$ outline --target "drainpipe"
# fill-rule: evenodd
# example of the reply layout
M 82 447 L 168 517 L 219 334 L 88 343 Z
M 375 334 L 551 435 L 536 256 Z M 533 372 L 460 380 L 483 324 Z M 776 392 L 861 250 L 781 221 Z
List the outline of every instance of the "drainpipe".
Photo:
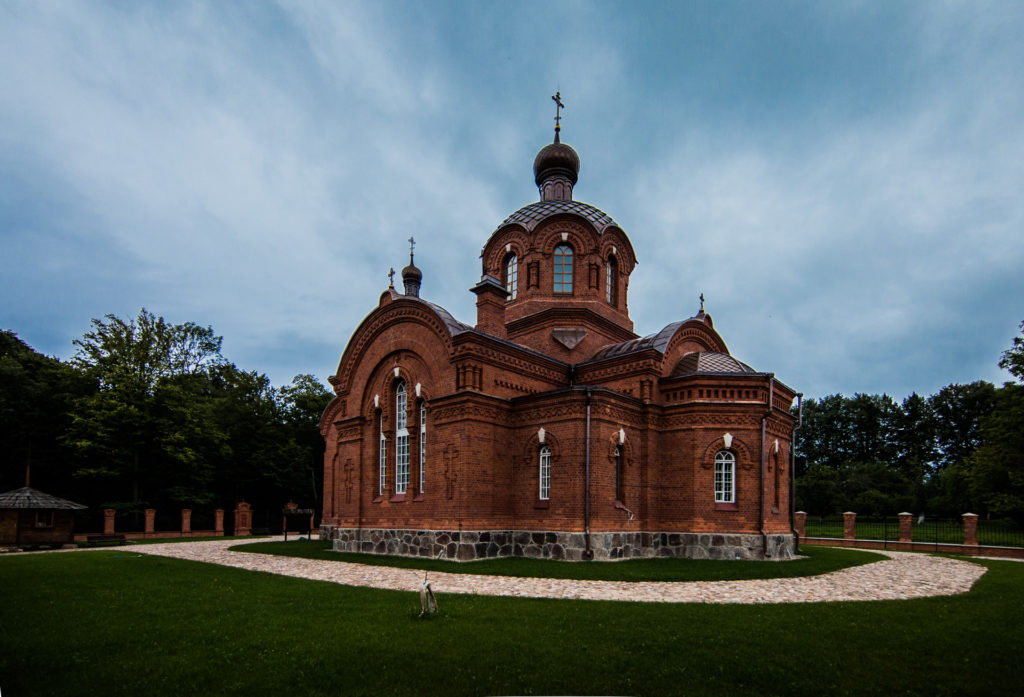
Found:
M 794 539 L 794 553 L 799 549 L 799 537 L 795 528 L 795 443 L 796 431 L 800 429 L 802 425 L 802 393 L 798 393 L 798 421 L 792 431 L 790 448 L 791 464 L 789 475 L 790 521 L 791 529 Z
M 765 528 L 766 517 L 765 512 L 765 497 L 764 486 L 767 460 L 766 455 L 766 429 L 768 417 L 771 415 L 773 404 L 774 380 L 774 376 L 770 375 L 769 387 L 768 408 L 762 418 L 761 431 L 761 458 L 760 481 L 760 532 L 762 539 L 762 553 L 765 558 L 770 558 L 768 551 L 768 535 Z
M 585 544 L 584 559 L 589 560 L 593 558 L 593 552 L 590 541 L 590 510 L 589 506 L 590 492 L 590 443 L 591 421 L 591 388 L 586 388 L 586 422 L 585 445 L 585 483 L 584 504 Z

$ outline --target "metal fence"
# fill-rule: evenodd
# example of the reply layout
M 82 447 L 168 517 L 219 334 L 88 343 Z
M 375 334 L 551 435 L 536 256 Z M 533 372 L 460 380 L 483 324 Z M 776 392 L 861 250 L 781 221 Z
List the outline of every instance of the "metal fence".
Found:
M 941 518 L 924 516 L 913 518 L 911 531 L 913 542 L 938 545 L 943 544 L 964 544 L 964 527 L 962 518 Z M 1024 527 L 1008 520 L 990 520 L 978 519 L 978 544 L 984 546 L 1024 547 Z M 895 516 L 858 516 L 855 523 L 855 539 L 887 542 L 900 540 L 899 518 Z M 814 516 L 808 515 L 806 519 L 805 534 L 810 537 L 843 539 L 844 535 L 844 521 L 842 516 Z

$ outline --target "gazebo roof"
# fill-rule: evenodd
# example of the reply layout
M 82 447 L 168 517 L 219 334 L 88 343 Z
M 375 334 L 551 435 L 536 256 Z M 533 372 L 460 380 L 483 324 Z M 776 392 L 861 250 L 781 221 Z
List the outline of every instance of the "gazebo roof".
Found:
M 0 493 L 0 509 L 53 509 L 76 510 L 86 509 L 86 506 L 44 493 L 29 487 L 23 487 L 9 492 Z

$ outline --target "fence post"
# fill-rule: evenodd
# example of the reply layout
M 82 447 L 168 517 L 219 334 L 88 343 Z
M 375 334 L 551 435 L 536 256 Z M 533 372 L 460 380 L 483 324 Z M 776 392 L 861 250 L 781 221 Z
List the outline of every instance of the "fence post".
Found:
M 104 519 L 103 535 L 115 534 L 115 510 L 110 508 L 103 509 Z
M 215 509 L 215 532 L 218 536 L 223 535 L 224 531 L 224 509 Z
M 145 510 L 145 523 L 144 532 L 147 534 L 153 534 L 155 531 L 155 509 L 149 508 Z
M 799 538 L 803 540 L 806 536 L 805 531 L 807 513 L 803 511 L 794 512 L 794 523 L 796 532 Z
M 234 514 L 234 536 L 247 536 L 251 534 L 251 505 L 243 501 L 237 504 Z
M 898 514 L 899 520 L 899 542 L 904 543 L 908 543 L 912 542 L 912 528 L 913 514 L 908 512 L 902 512 Z
M 191 509 L 181 509 L 181 531 L 183 536 L 191 534 Z
M 962 515 L 964 527 L 964 545 L 977 546 L 978 544 L 977 531 L 978 515 L 971 513 L 966 513 Z
M 855 530 L 856 512 L 843 512 L 844 526 L 844 539 L 856 539 Z

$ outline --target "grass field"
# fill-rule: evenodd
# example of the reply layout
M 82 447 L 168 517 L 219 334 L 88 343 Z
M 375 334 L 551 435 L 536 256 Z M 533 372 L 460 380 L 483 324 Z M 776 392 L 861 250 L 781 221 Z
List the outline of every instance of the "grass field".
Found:
M 441 595 L 439 616 L 419 620 L 417 594 L 346 587 L 116 550 L 0 557 L 0 693 L 5 697 L 25 695 L 420 695 L 557 694 L 720 695 L 1019 695 L 1019 648 L 1024 642 L 1024 562 L 982 562 L 991 569 L 966 595 L 906 601 L 756 606 L 665 605 Z
M 792 577 L 822 574 L 855 565 L 884 559 L 883 555 L 867 552 L 856 552 L 820 547 L 809 547 L 801 552 L 807 557 L 779 563 L 770 562 L 738 563 L 734 560 L 699 560 L 666 558 L 626 560 L 614 562 L 582 563 L 520 557 L 463 562 L 381 555 L 333 552 L 330 541 L 305 540 L 286 542 L 268 542 L 239 545 L 232 548 L 240 551 L 292 556 L 324 560 L 457 573 L 499 575 L 518 577 L 561 578 L 615 581 L 705 581 Z

